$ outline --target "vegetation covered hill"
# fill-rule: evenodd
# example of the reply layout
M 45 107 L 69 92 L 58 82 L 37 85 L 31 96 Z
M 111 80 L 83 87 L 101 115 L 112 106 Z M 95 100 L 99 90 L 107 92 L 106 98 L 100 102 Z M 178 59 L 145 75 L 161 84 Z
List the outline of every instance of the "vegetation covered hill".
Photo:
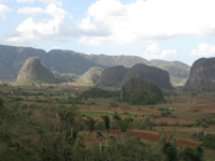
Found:
M 23 65 L 17 77 L 16 83 L 19 85 L 30 85 L 36 83 L 56 83 L 56 81 L 55 77 L 51 71 L 41 64 L 40 59 L 35 57 L 31 57 L 33 58 L 28 58 L 24 64 Z

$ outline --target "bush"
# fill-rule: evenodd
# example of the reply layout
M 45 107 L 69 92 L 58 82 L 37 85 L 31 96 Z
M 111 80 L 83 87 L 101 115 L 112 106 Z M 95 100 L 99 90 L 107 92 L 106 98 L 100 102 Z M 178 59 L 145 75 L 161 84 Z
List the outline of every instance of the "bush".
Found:
M 174 110 L 171 108 L 165 107 L 167 108 L 163 107 L 165 108 L 160 108 L 160 113 L 162 117 L 168 117 L 173 115 Z
M 214 119 L 215 116 L 213 115 L 211 115 L 197 120 L 196 121 L 195 125 L 198 126 L 206 128 L 210 126 L 210 125 L 214 125 L 215 123 L 215 117 Z

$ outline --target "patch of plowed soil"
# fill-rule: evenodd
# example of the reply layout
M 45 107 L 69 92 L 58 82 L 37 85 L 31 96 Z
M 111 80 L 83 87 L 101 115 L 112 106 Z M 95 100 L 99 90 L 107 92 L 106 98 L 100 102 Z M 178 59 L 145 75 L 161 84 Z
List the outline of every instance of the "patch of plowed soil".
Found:
M 135 129 L 131 129 L 126 133 L 122 133 L 120 130 L 116 129 L 112 129 L 108 132 L 110 133 L 106 133 L 103 138 L 99 138 L 95 132 L 90 133 L 89 132 L 85 138 L 88 145 L 89 144 L 97 144 L 102 142 L 106 139 L 104 138 L 110 137 L 116 139 L 122 137 L 124 137 L 127 136 L 123 134 L 128 134 L 142 140 L 149 141 L 157 142 L 160 141 L 160 137 L 161 137 L 159 133 L 158 132 L 142 130 Z M 177 138 L 176 140 L 176 144 L 181 147 L 186 147 L 195 148 L 200 145 L 200 142 L 194 141 L 190 139 L 185 139 Z M 168 137 L 168 134 L 167 135 Z
M 142 139 L 150 141 L 159 141 L 160 139 L 160 134 L 155 132 L 148 131 L 136 130 L 130 130 L 129 133 L 134 136 L 139 137 L 137 138 Z
M 177 143 L 178 146 L 182 146 L 194 148 L 199 146 L 200 144 L 200 142 L 198 142 L 190 140 L 182 139 L 178 139 L 176 143 Z
M 131 130 L 128 132 L 132 135 L 137 137 L 137 138 L 149 141 L 159 141 L 161 136 L 159 133 L 150 131 L 138 130 Z M 176 142 L 178 146 L 182 146 L 194 148 L 200 145 L 200 142 L 198 142 L 188 139 L 182 139 L 178 138 L 176 141 Z

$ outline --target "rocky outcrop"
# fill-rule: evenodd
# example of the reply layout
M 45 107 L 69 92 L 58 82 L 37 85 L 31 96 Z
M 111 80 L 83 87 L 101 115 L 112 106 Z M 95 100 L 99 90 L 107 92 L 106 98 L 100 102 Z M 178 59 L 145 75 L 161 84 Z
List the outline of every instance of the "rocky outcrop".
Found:
M 192 65 L 191 72 L 188 80 L 185 87 L 186 90 L 204 91 L 215 91 L 215 58 L 203 58 L 198 60 Z

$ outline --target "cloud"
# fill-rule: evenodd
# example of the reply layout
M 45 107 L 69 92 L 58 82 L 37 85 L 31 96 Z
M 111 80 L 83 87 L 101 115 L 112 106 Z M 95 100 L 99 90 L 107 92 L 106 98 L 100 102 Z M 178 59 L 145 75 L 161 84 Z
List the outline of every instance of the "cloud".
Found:
M 81 39 L 86 41 L 100 43 L 108 41 L 120 43 L 130 43 L 135 41 L 139 41 L 153 39 L 163 39 L 186 35 L 186 36 L 214 34 L 215 28 L 215 21 L 213 21 L 215 13 L 214 7 L 215 5 L 215 0 L 146 0 L 137 0 L 131 3 L 123 3 L 119 0 L 98 0 L 90 6 L 89 6 L 86 17 L 84 17 L 80 23 L 80 29 L 84 30 L 88 32 L 92 31 L 93 32 L 100 30 L 102 28 L 104 32 L 108 31 L 111 35 L 105 35 L 99 34 L 102 36 L 94 35 L 83 35 Z
M 23 8 L 19 8 L 17 11 L 17 13 L 21 14 L 25 14 L 30 15 L 28 14 L 33 15 L 42 14 L 46 13 L 46 10 L 42 8 L 38 7 L 25 7 Z
M 215 55 L 215 45 L 211 44 L 204 43 L 200 44 L 196 47 L 196 48 L 192 50 L 192 56 L 196 57 L 194 58 L 209 57 L 214 57 Z
M 8 10 L 10 10 L 8 6 L 4 4 L 0 4 L 0 19 L 6 18 L 5 17 L 6 13 L 10 11 Z
M 18 3 L 30 3 L 39 2 L 47 4 L 51 4 L 52 3 L 56 4 L 57 2 L 57 0 L 17 0 Z
M 46 38 L 59 34 L 62 25 L 63 25 L 66 12 L 65 12 L 63 8 L 59 7 L 55 4 L 48 4 L 46 8 L 45 9 L 39 8 L 27 8 L 19 9 L 18 11 L 19 13 L 30 14 L 45 14 L 47 18 L 42 18 L 40 17 L 37 19 L 33 17 L 29 17 L 27 18 L 16 27 L 16 34 L 13 36 L 8 38 L 7 42 L 15 42 L 15 43 L 19 42 L 24 42 L 32 40 L 39 40 L 45 38 Z
M 146 44 L 144 48 L 142 56 L 145 58 L 150 59 L 160 59 L 171 60 L 175 60 L 177 56 L 177 51 L 174 49 L 161 49 L 161 48 L 158 43 L 154 42 L 149 42 L 151 43 Z

